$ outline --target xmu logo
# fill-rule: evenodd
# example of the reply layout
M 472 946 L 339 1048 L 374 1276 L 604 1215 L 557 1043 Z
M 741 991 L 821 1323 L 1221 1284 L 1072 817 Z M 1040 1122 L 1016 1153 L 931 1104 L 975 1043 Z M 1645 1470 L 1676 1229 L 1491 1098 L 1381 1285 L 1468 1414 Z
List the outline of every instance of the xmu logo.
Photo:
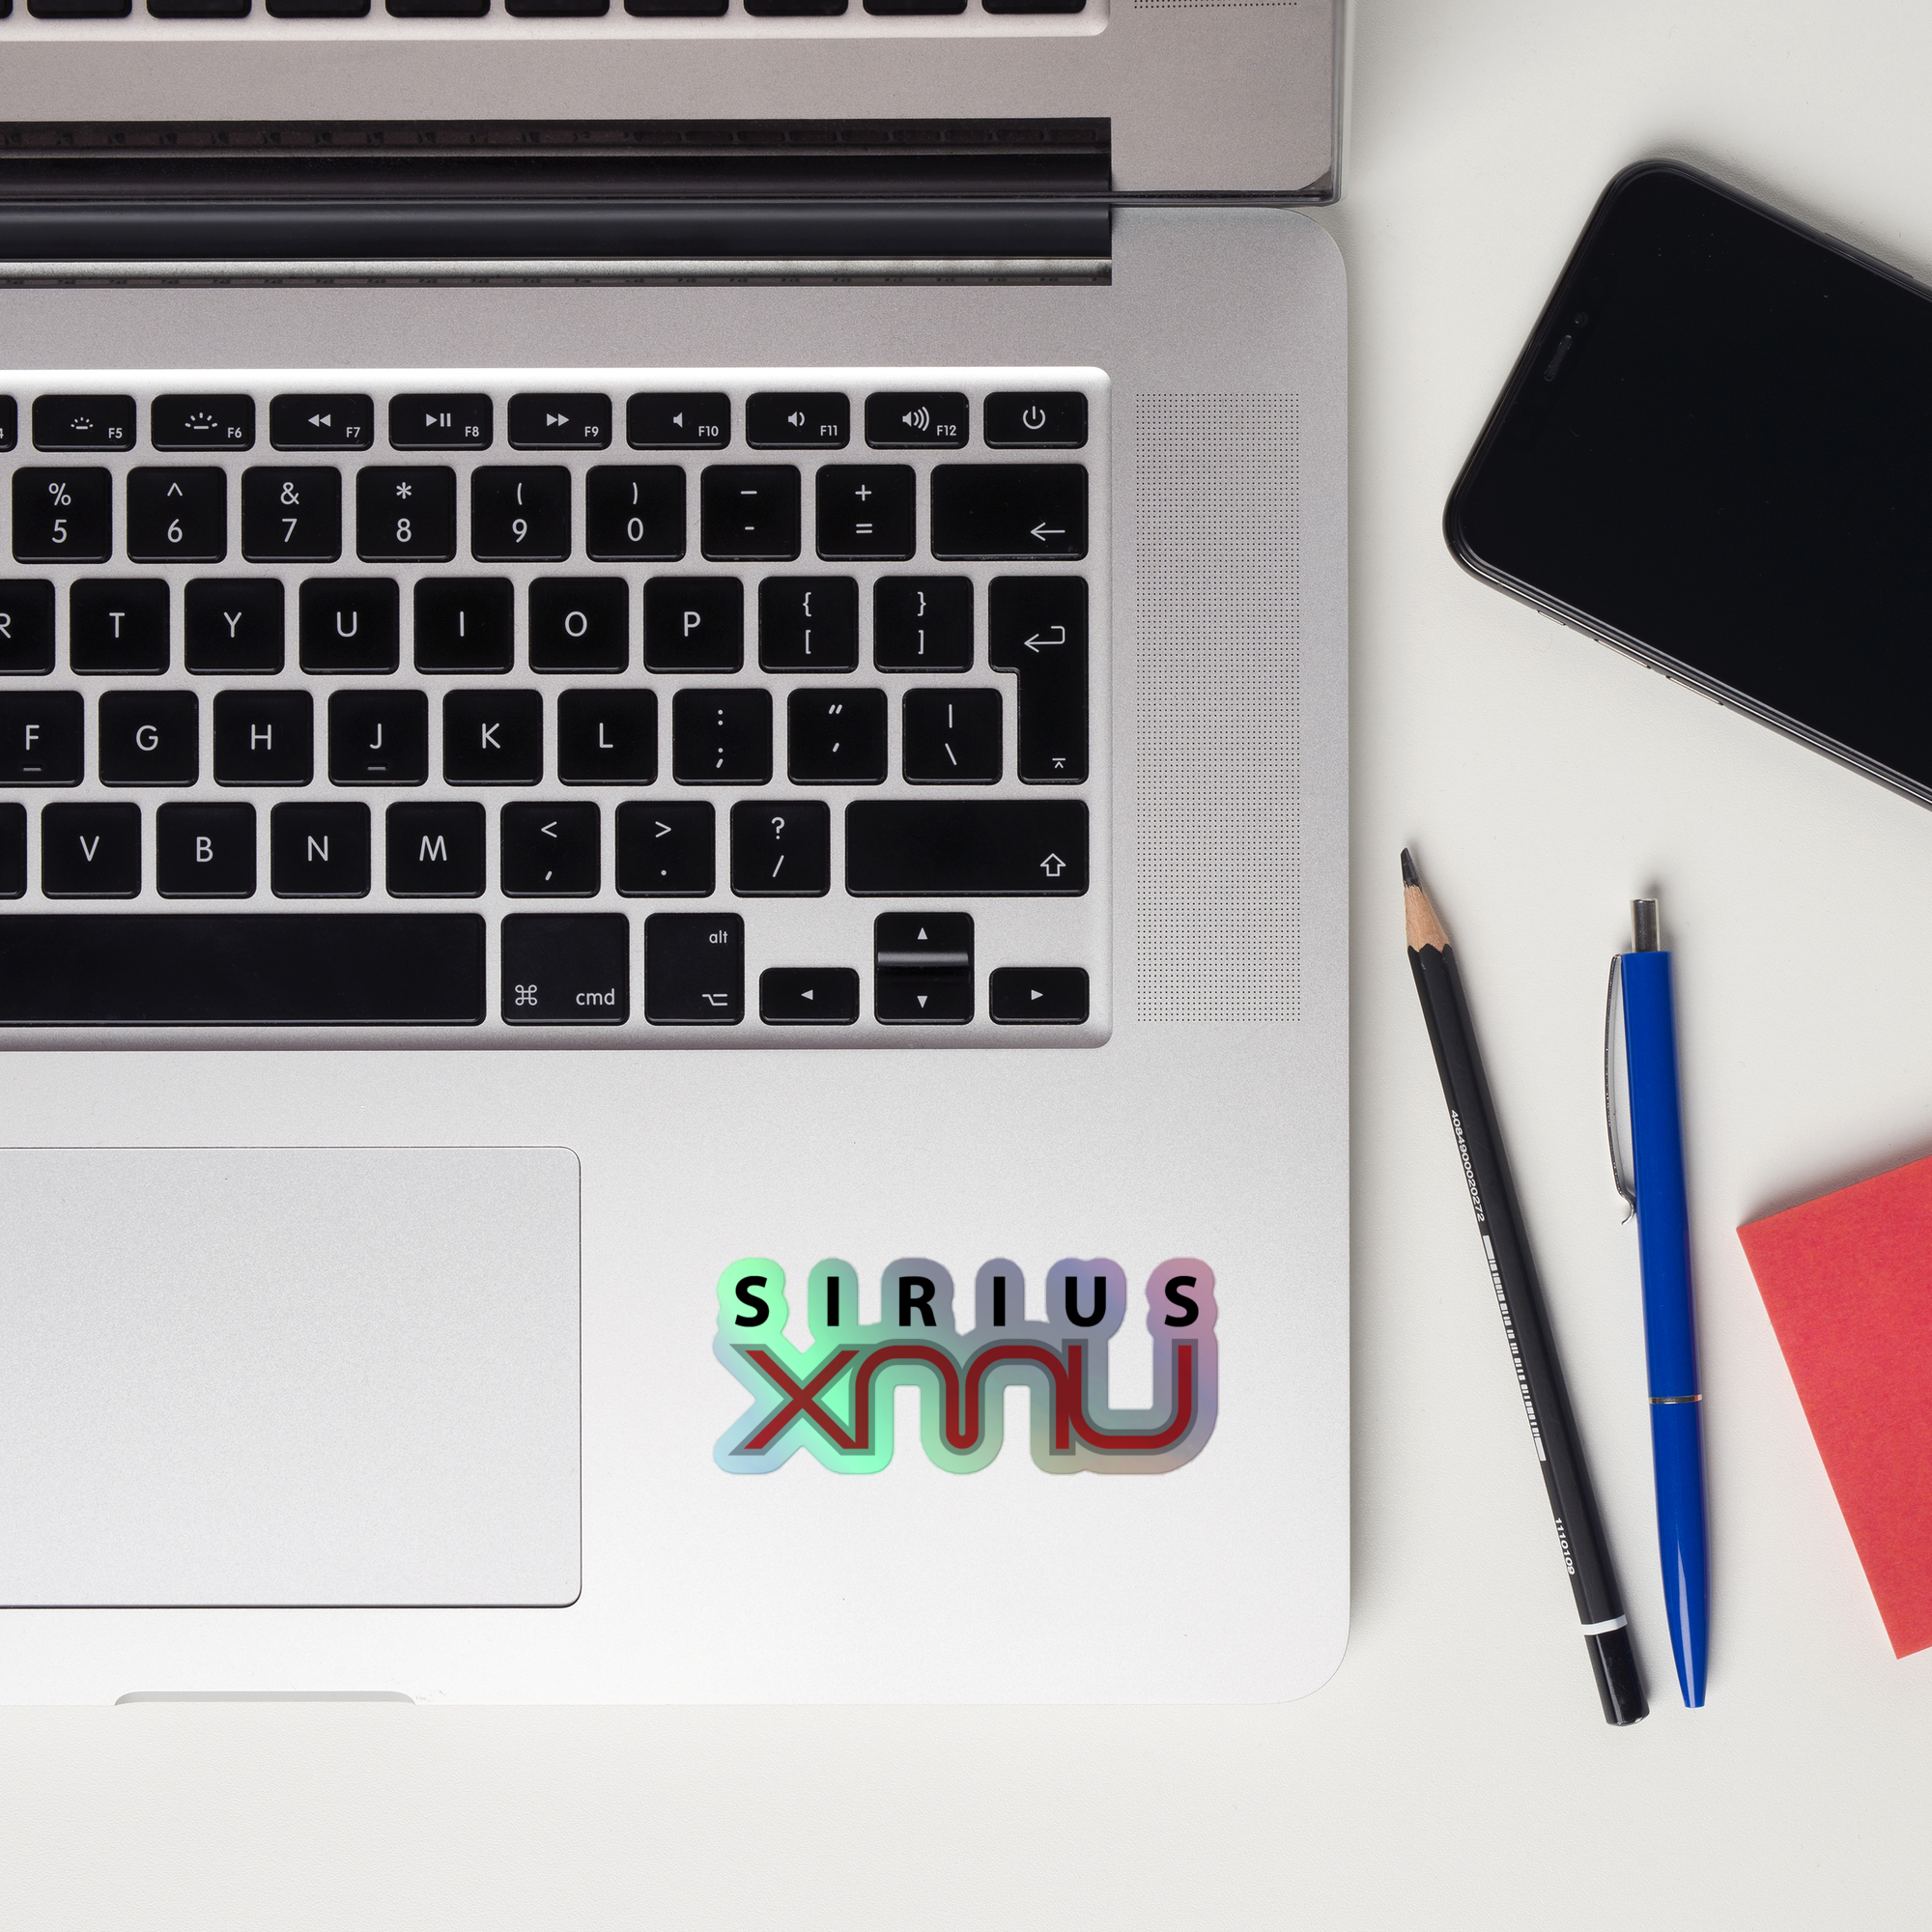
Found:
M 1004 1435 L 1004 1389 L 1015 1383 L 1030 1390 L 1032 1456 L 1049 1473 L 1157 1474 L 1197 1456 L 1213 1430 L 1219 1393 L 1213 1272 L 1198 1259 L 1169 1260 L 1151 1272 L 1143 1291 L 1147 1324 L 1154 1342 L 1152 1410 L 1116 1411 L 1108 1400 L 1107 1345 L 1126 1316 L 1129 1297 L 1124 1270 L 1109 1260 L 1065 1260 L 1048 1271 L 1046 1321 L 1026 1319 L 1023 1272 L 1010 1261 L 988 1261 L 975 1278 L 975 1326 L 961 1335 L 954 1321 L 952 1278 L 933 1261 L 908 1258 L 884 1270 L 879 1321 L 860 1323 L 857 1272 L 848 1263 L 827 1259 L 810 1269 L 806 1290 L 810 1345 L 800 1350 L 782 1333 L 789 1319 L 785 1273 L 775 1262 L 755 1258 L 737 1263 L 720 1277 L 717 1357 L 753 1396 L 752 1407 L 717 1444 L 716 1461 L 729 1473 L 761 1473 L 781 1465 L 801 1446 L 837 1472 L 870 1473 L 890 1463 L 894 1450 L 894 1388 L 908 1384 L 920 1389 L 921 1438 L 932 1463 L 960 1474 L 981 1469 L 999 1454 Z

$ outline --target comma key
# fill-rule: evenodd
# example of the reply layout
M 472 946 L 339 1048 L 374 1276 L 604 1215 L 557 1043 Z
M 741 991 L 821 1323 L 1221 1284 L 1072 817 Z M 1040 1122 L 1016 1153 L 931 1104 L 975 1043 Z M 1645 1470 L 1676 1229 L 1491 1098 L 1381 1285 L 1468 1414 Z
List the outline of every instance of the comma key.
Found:
M 625 914 L 518 914 L 505 917 L 501 925 L 501 1017 L 511 1025 L 620 1025 L 629 1019 L 629 924 Z

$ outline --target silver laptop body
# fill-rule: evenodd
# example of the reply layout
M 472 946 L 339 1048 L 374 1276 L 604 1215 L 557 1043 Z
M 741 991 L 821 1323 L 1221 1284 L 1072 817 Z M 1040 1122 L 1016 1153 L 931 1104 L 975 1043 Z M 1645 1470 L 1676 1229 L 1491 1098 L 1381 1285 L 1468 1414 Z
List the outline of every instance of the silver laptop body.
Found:
M 883 195 L 844 255 L 821 206 L 685 244 L 664 198 L 602 257 L 413 253 L 281 260 L 243 223 L 241 260 L 189 257 L 180 195 L 149 250 L 84 252 L 112 198 L 63 203 L 0 291 L 14 424 L 0 460 L 11 521 L 0 673 L 0 1588 L 14 1699 L 329 1693 L 488 1700 L 1245 1700 L 1303 1694 L 1339 1662 L 1348 1624 L 1346 291 L 1323 231 L 1274 208 L 1104 209 L 1055 188 L 933 225 Z

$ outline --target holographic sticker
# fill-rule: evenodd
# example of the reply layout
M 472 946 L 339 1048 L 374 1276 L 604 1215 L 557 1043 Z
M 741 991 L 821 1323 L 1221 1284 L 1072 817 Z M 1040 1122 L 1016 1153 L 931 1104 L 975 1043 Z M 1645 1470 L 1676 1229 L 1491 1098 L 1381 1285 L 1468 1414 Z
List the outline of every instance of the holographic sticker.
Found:
M 789 1318 L 785 1271 L 775 1262 L 753 1257 L 725 1269 L 719 1279 L 718 1358 L 753 1396 L 752 1407 L 716 1445 L 716 1461 L 729 1473 L 764 1473 L 804 1448 L 836 1472 L 873 1473 L 891 1462 L 894 1451 L 894 1389 L 908 1384 L 920 1390 L 921 1435 L 927 1457 L 942 1469 L 964 1474 L 985 1467 L 1003 1447 L 1006 1387 L 1018 1384 L 1030 1392 L 1031 1450 L 1037 1466 L 1050 1473 L 1158 1474 L 1196 1457 L 1213 1431 L 1219 1398 L 1214 1275 L 1201 1260 L 1178 1257 L 1153 1269 L 1145 1287 L 1146 1321 L 1153 1341 L 1153 1402 L 1150 1410 L 1115 1410 L 1108 1398 L 1108 1344 L 1128 1314 L 1125 1271 L 1110 1260 L 1064 1260 L 1048 1270 L 1046 1321 L 1026 1319 L 1024 1275 L 1011 1261 L 989 1261 L 975 1277 L 975 1327 L 961 1335 L 954 1321 L 952 1277 L 930 1259 L 905 1258 L 884 1269 L 879 1321 L 860 1323 L 857 1270 L 841 1260 L 820 1261 L 807 1278 L 807 1319 L 812 1341 L 801 1350 L 783 1333 Z

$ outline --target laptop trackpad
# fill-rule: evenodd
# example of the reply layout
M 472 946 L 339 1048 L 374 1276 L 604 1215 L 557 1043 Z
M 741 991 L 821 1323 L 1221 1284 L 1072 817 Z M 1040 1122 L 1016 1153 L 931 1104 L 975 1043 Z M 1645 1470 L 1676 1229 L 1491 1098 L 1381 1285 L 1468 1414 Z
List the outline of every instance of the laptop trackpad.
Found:
M 563 1149 L 0 1150 L 0 1605 L 561 1605 L 580 1591 L 578 1161 Z

